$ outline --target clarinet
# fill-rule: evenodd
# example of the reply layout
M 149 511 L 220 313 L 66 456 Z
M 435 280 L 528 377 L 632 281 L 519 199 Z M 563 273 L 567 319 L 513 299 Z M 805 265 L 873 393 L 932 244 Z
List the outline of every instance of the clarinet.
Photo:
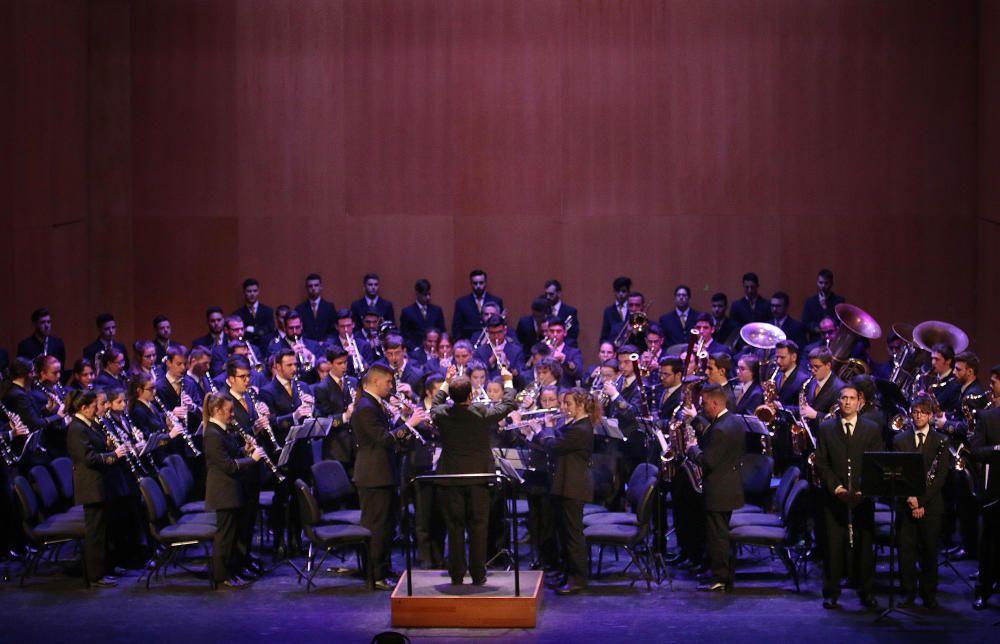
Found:
M 13 445 L 9 441 L 6 436 L 0 433 L 0 456 L 7 466 L 13 466 L 20 460 L 20 456 L 16 455 Z M 23 424 L 19 416 L 8 409 L 0 401 L 0 409 L 6 416 L 11 427 L 11 435 L 13 438 L 13 426 L 16 424 Z
M 849 546 L 852 550 L 854 547 L 854 536 L 853 513 L 853 509 L 851 503 L 852 499 L 849 499 L 847 506 L 847 525 Z M 847 464 L 847 489 L 849 494 L 853 496 L 852 475 L 852 460 L 848 457 Z
M 166 418 L 171 418 L 175 420 L 181 428 L 181 436 L 195 457 L 201 456 L 201 451 L 197 449 L 190 434 L 178 418 L 168 411 L 157 394 L 153 398 Z
M 127 434 L 131 434 L 134 442 L 141 442 L 146 439 L 142 432 L 132 421 L 127 410 L 122 410 L 121 418 L 123 430 Z M 152 472 L 156 470 L 155 462 L 151 452 L 146 453 L 147 462 L 143 466 L 146 471 Z M 141 454 L 139 460 L 142 465 Z
M 926 485 L 929 486 L 933 483 L 937 476 L 940 462 L 940 458 L 946 446 L 944 440 L 940 440 L 939 444 L 934 457 L 926 473 Z
M 142 479 L 142 474 L 137 466 L 137 462 L 134 460 L 135 456 L 134 449 L 119 438 L 116 434 L 101 417 L 94 417 L 94 423 L 101 429 L 102 429 L 111 445 L 116 449 L 124 445 L 126 446 L 125 459 L 127 465 L 131 473 L 138 480 Z
M 283 446 L 279 442 L 269 422 L 268 422 L 265 429 L 269 439 L 278 451 L 282 450 Z M 258 405 L 260 404 L 252 387 L 248 387 L 247 393 L 255 410 L 259 416 L 261 416 Z
M 265 463 L 275 477 L 276 481 L 279 483 L 283 483 L 286 477 L 282 475 L 277 467 L 267 454 L 266 455 L 266 450 L 261 460 Z M 248 447 L 255 449 L 258 447 L 256 442 L 252 435 L 237 424 L 234 424 L 234 426 Z

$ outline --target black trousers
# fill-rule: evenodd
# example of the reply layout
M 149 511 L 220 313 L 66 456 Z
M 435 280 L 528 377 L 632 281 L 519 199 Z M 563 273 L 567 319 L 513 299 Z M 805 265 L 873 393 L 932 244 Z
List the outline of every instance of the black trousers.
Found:
M 390 486 L 383 487 L 357 487 L 361 509 L 361 524 L 372 533 L 369 550 L 369 560 L 371 564 L 375 580 L 387 578 L 391 569 L 391 549 L 396 527 L 395 520 L 398 498 L 395 487 Z
M 978 533 L 978 506 L 973 491 L 973 483 L 969 472 L 950 469 L 947 473 L 947 480 L 943 489 L 944 505 L 943 517 L 940 523 L 941 535 L 944 544 L 949 547 L 953 545 L 956 525 L 958 529 L 959 543 L 971 558 L 976 556 Z
M 927 513 L 920 519 L 913 519 L 911 509 L 904 503 L 897 510 L 897 534 L 901 583 L 901 589 L 904 596 L 914 596 L 918 593 L 925 598 L 935 598 L 938 584 L 938 552 L 940 541 L 942 515 L 940 510 Z
M 106 567 L 106 556 L 107 544 L 106 540 L 107 526 L 107 512 L 105 504 L 102 502 L 84 505 L 84 554 L 87 580 L 92 582 L 100 579 L 107 574 Z
M 672 493 L 672 505 L 673 523 L 678 544 L 682 555 L 693 563 L 699 564 L 703 561 L 706 542 L 704 511 L 704 494 L 698 494 L 692 485 L 687 474 L 679 467 L 671 485 Z
M 535 549 L 537 558 L 544 566 L 549 567 L 555 566 L 558 561 L 558 556 L 554 537 L 555 533 L 554 521 L 555 515 L 552 498 L 547 492 L 541 493 L 528 492 L 527 497 L 528 505 L 527 526 L 531 542 Z
M 841 582 L 849 556 L 852 565 L 851 569 L 856 579 L 858 595 L 862 597 L 870 596 L 873 591 L 875 567 L 874 544 L 874 503 L 867 499 L 853 510 L 854 541 L 853 549 L 849 547 L 847 505 L 837 500 L 829 497 L 825 500 L 822 525 L 824 534 L 825 558 L 823 592 L 824 598 L 834 599 L 839 597 Z
M 977 596 L 989 597 L 992 593 L 994 585 L 1000 578 L 1000 501 L 988 501 L 982 508 L 980 531 L 979 558 L 979 577 L 976 588 Z
M 588 578 L 588 561 L 586 541 L 584 536 L 583 515 L 584 501 L 557 496 L 553 498 L 554 505 L 558 510 L 558 531 L 564 568 L 566 572 L 568 582 L 577 585 L 586 585 Z
M 462 579 L 468 570 L 474 580 L 486 578 L 486 562 L 487 542 L 490 507 L 490 491 L 487 485 L 443 485 L 439 487 L 448 535 L 448 569 L 453 582 Z M 466 559 L 466 531 L 468 531 L 468 559 Z
M 221 582 L 238 574 L 243 569 L 239 562 L 240 554 L 237 546 L 243 521 L 244 510 L 240 508 L 216 510 L 216 532 L 213 544 L 212 574 L 215 582 Z
M 705 544 L 708 568 L 716 581 L 731 584 L 733 580 L 730 565 L 730 539 L 729 524 L 732 513 L 731 511 L 707 511 L 705 517 Z

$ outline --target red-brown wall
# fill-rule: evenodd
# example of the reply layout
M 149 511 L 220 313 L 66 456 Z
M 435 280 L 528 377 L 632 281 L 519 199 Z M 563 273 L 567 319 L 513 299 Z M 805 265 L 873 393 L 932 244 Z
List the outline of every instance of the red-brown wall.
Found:
M 303 275 L 314 270 L 325 275 L 327 294 L 343 306 L 358 295 L 362 273 L 376 270 L 397 309 L 410 302 L 414 278 L 428 277 L 448 317 L 472 267 L 489 270 L 491 290 L 504 296 L 512 316 L 524 314 L 547 277 L 561 278 L 567 301 L 581 308 L 584 349 L 590 354 L 613 276 L 629 273 L 657 316 L 669 307 L 674 284 L 690 283 L 699 309 L 716 289 L 737 296 L 743 271 L 759 272 L 764 293 L 786 289 L 796 315 L 823 265 L 836 271 L 837 288 L 883 323 L 946 319 L 966 328 L 987 362 L 1000 360 L 1000 346 L 988 335 L 996 312 L 980 297 L 998 287 L 988 270 L 997 245 L 997 131 L 997 8 L 988 2 L 706 1 L 430 0 L 406 3 L 364 0 L 21 0 L 4 4 L 0 43 L 4 149 L 2 194 L 8 250 L 0 264 L 12 277 L 0 289 L 8 314 L 0 320 L 0 342 L 10 347 L 28 332 L 27 314 L 40 303 L 49 305 L 73 356 L 93 334 L 93 315 L 105 309 L 118 314 L 124 339 L 149 335 L 152 316 L 168 312 L 182 342 L 202 332 L 205 305 L 238 306 L 242 277 L 257 276 L 268 304 L 301 301 Z

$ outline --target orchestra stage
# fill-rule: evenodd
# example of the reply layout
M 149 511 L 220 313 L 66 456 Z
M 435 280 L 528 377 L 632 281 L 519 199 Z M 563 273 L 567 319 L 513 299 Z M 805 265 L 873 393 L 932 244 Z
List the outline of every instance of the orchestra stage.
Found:
M 672 641 L 781 642 L 901 642 L 984 641 L 997 637 L 998 608 L 977 612 L 971 611 L 972 592 L 949 568 L 941 567 L 940 609 L 931 614 L 918 608 L 914 619 L 904 617 L 873 624 L 875 614 L 861 609 L 850 590 L 845 590 L 840 611 L 823 611 L 819 591 L 820 571 L 812 566 L 799 594 L 782 575 L 782 564 L 765 560 L 756 566 L 742 558 L 734 592 L 720 596 L 696 592 L 697 581 L 678 571 L 672 592 L 666 582 L 648 592 L 641 582 L 630 588 L 631 572 L 623 574 L 624 560 L 607 554 L 604 574 L 583 594 L 563 598 L 544 588 L 536 628 L 392 628 L 390 592 L 367 593 L 360 579 L 323 572 L 317 577 L 318 587 L 307 594 L 290 567 L 280 566 L 248 590 L 209 591 L 204 580 L 182 572 L 154 581 L 150 591 L 135 582 L 135 573 L 115 589 L 85 590 L 81 581 L 50 568 L 18 588 L 16 579 L 0 584 L 0 602 L 6 619 L 2 641 L 56 642 L 174 641 L 193 642 L 369 642 L 374 634 L 391 629 L 404 633 L 414 642 L 494 641 L 499 642 L 630 642 L 634 644 Z M 884 586 L 888 571 L 882 558 L 878 576 L 880 605 L 886 606 Z M 975 570 L 975 562 L 957 562 L 957 569 L 966 576 Z

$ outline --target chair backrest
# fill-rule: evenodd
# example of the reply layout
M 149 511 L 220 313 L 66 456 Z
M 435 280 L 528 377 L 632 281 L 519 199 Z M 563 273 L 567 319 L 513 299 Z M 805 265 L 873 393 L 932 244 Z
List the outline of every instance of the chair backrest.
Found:
M 314 541 L 313 534 L 313 528 L 320 521 L 321 517 L 320 509 L 316 499 L 308 485 L 300 479 L 296 479 L 295 484 L 296 491 L 302 526 L 306 534 L 310 541 Z
M 341 499 L 351 494 L 352 490 L 350 481 L 342 464 L 338 460 L 328 459 L 312 464 L 311 469 L 315 485 L 315 497 L 320 507 L 332 507 Z
M 799 480 L 800 474 L 799 468 L 795 466 L 789 466 L 784 472 L 781 478 L 775 494 L 775 507 L 778 512 L 783 512 L 786 500 L 788 495 L 795 483 Z
M 141 477 L 139 484 L 150 529 L 154 537 L 158 536 L 159 531 L 159 527 L 162 523 L 167 513 L 168 507 L 167 500 L 155 479 L 151 477 Z
M 50 462 L 50 466 L 57 482 L 60 490 L 61 495 L 68 504 L 72 504 L 74 497 L 73 474 L 73 468 L 71 459 L 67 457 L 58 457 Z
M 179 480 L 177 473 L 172 467 L 167 466 L 158 469 L 157 472 L 159 484 L 166 495 L 166 500 L 169 509 L 179 512 L 179 508 L 187 501 L 183 495 L 183 487 Z
M 657 469 L 654 465 L 647 463 L 641 463 L 635 467 L 629 479 L 628 484 L 629 488 L 635 485 L 642 485 L 648 478 L 657 474 Z
M 762 498 L 769 493 L 771 477 L 773 470 L 773 460 L 764 454 L 754 453 L 748 453 L 743 455 L 742 478 L 745 497 L 752 499 Z
M 34 489 L 37 493 L 41 508 L 42 514 L 49 515 L 55 513 L 60 499 L 59 493 L 56 485 L 47 467 L 43 465 L 35 465 L 30 470 L 30 474 L 34 483 Z
M 809 483 L 801 479 L 795 483 L 787 497 L 784 505 L 782 509 L 782 521 L 787 525 L 792 518 L 796 509 L 796 504 L 805 501 L 805 494 L 809 487 Z
M 641 492 L 640 499 L 636 511 L 638 526 L 639 530 L 635 541 L 637 542 L 645 538 L 650 526 L 652 512 L 658 491 L 658 476 L 653 476 L 649 478 L 640 486 Z
M 173 469 L 177 476 L 179 482 L 182 486 L 181 493 L 186 502 L 190 496 L 194 486 L 194 479 L 191 471 L 182 455 L 178 454 L 170 454 L 164 459 Z
M 37 498 L 28 481 L 22 476 L 16 476 L 14 480 L 14 488 L 19 502 L 22 519 L 27 531 L 37 523 L 37 516 L 39 512 L 39 506 Z
M 626 492 L 626 500 L 628 508 L 631 512 L 638 514 L 638 509 L 641 503 L 649 477 L 643 480 L 638 480 L 630 484 Z

